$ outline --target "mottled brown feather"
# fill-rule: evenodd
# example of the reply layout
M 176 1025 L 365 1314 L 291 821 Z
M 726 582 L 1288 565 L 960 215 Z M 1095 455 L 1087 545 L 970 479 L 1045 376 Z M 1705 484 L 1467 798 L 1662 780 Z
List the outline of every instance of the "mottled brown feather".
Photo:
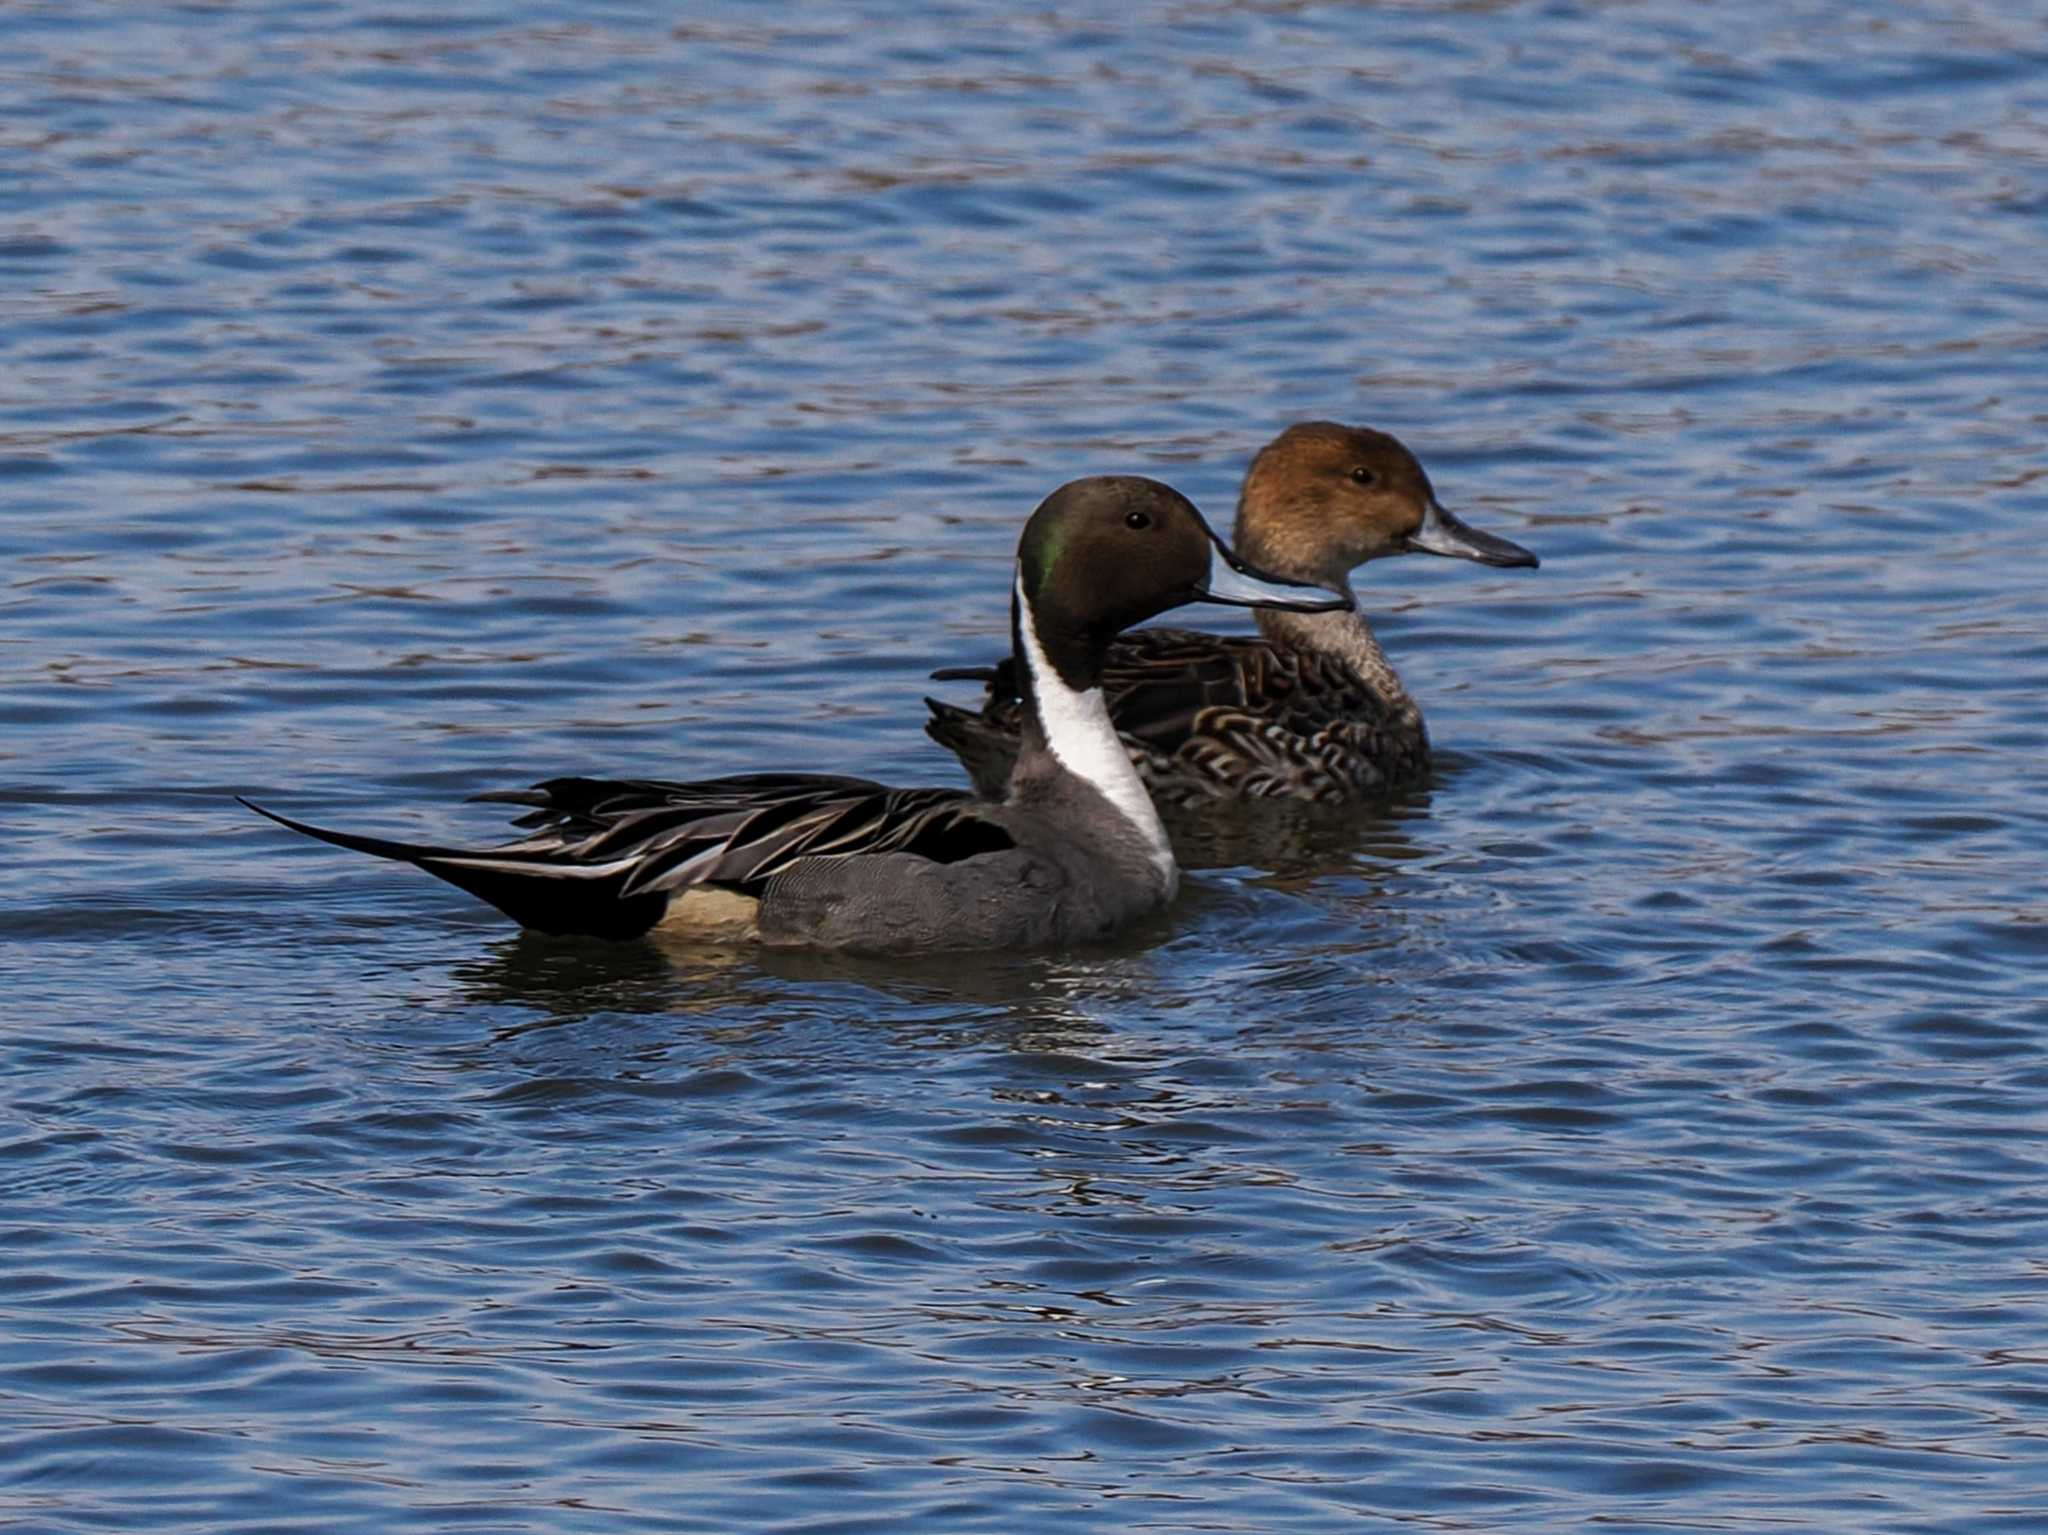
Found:
M 1422 778 L 1429 758 L 1426 733 L 1417 710 L 1391 704 L 1339 659 L 1252 638 L 1170 629 L 1135 630 L 1111 648 L 1101 684 L 1122 741 L 1156 800 L 1177 805 L 1219 797 L 1280 797 L 1339 803 L 1401 787 Z M 983 792 L 998 792 L 1012 761 L 1022 712 L 1006 667 L 999 667 L 979 715 L 935 702 L 926 731 L 962 758 Z

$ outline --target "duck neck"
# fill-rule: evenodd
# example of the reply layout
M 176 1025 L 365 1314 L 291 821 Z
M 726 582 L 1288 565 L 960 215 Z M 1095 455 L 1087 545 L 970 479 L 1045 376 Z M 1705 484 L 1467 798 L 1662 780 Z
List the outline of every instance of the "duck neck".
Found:
M 1132 828 L 1171 895 L 1179 873 L 1161 820 L 1111 721 L 1100 684 L 1103 657 L 1100 647 L 1081 642 L 1055 643 L 1050 647 L 1039 633 L 1020 577 L 1014 589 L 1013 642 L 1022 678 L 1025 707 L 1020 748 L 1010 785 L 1014 796 L 1051 771 L 1068 775 L 1095 790 Z
M 1415 704 L 1379 644 L 1365 615 L 1354 610 L 1322 613 L 1294 613 L 1261 608 L 1255 617 L 1262 634 L 1271 642 L 1339 660 L 1392 709 L 1403 712 L 1415 711 Z
M 1394 713 L 1420 721 L 1420 712 L 1378 643 L 1368 620 L 1358 608 L 1347 569 L 1332 571 L 1281 536 L 1265 537 L 1272 520 L 1248 514 L 1247 500 L 1241 496 L 1234 533 L 1235 545 L 1241 556 L 1277 576 L 1341 591 L 1354 603 L 1347 611 L 1300 613 L 1261 608 L 1255 614 L 1260 632 L 1272 643 L 1334 659 L 1345 666 Z

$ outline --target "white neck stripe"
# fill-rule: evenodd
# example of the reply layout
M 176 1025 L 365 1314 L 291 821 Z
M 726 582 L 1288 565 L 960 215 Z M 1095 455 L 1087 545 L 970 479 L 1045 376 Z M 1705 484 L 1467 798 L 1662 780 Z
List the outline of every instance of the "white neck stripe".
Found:
M 1170 892 L 1177 884 L 1177 870 L 1166 834 L 1156 809 L 1114 729 L 1099 686 L 1079 692 L 1068 686 L 1048 660 L 1037 634 L 1020 573 L 1016 585 L 1018 629 L 1039 718 L 1051 754 L 1068 771 L 1092 786 L 1139 831 Z

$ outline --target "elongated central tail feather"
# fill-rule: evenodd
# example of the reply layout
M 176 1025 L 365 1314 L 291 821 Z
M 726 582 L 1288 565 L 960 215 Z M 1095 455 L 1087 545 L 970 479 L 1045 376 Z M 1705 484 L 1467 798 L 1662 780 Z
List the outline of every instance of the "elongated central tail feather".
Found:
M 482 852 L 411 843 L 332 830 L 300 822 L 237 796 L 242 805 L 290 830 L 339 847 L 413 865 L 489 903 L 523 925 L 551 933 L 582 935 L 617 940 L 637 937 L 649 930 L 665 913 L 669 898 L 664 892 L 626 896 L 623 890 L 633 870 L 631 859 L 597 865 L 550 860 L 546 855 L 506 850 Z

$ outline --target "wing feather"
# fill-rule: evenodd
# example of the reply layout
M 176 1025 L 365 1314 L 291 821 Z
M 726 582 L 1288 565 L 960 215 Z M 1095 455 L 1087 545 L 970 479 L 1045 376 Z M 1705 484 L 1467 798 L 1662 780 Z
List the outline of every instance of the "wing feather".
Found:
M 943 863 L 1016 846 L 985 803 L 955 789 L 890 789 L 863 779 L 833 775 L 758 774 L 700 781 L 553 779 L 524 790 L 491 792 L 476 799 L 527 807 L 512 823 L 528 835 L 488 850 L 439 847 L 328 830 L 294 820 L 243 800 L 253 810 L 295 831 L 345 848 L 413 864 L 479 896 L 531 927 L 612 937 L 634 936 L 659 920 L 672 892 L 695 883 L 713 884 L 758 897 L 773 877 L 805 858 L 847 858 L 899 851 Z

